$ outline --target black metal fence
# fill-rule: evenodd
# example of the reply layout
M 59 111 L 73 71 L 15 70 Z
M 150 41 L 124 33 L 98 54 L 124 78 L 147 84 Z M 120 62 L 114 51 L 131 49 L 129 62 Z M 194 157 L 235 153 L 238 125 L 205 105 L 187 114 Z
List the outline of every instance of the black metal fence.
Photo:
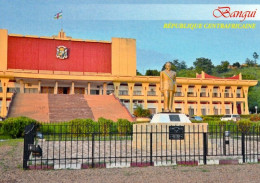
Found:
M 223 159 L 235 159 L 244 162 L 257 162 L 260 157 L 259 146 L 260 148 L 260 132 L 259 128 L 253 127 L 240 127 L 236 125 L 210 125 L 205 129 L 201 128 L 200 124 L 189 126 L 185 126 L 185 130 L 181 126 L 167 125 L 163 129 L 160 124 L 152 127 L 148 127 L 144 125 L 126 126 L 122 126 L 115 129 L 111 126 L 107 126 L 69 125 L 41 125 L 38 129 L 27 127 L 24 140 L 24 149 L 23 168 L 43 169 L 46 168 L 70 168 L 72 165 L 75 168 L 103 167 L 108 166 L 138 166 L 159 165 L 190 164 L 194 165 L 199 164 L 207 164 L 208 162 Z

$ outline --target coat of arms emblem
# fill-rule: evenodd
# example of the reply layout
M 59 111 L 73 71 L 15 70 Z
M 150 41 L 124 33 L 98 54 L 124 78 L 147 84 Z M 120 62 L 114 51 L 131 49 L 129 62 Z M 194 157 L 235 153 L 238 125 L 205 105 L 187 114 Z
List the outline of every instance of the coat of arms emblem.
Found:
M 64 46 L 59 46 L 55 49 L 57 50 L 56 53 L 56 57 L 60 59 L 64 59 L 68 58 L 68 49 Z

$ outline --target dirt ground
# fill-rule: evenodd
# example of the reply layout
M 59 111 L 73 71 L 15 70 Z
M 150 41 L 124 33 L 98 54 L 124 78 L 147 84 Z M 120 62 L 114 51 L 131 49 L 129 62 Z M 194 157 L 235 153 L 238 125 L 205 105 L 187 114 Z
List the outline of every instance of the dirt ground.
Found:
M 134 183 L 147 182 L 151 183 L 154 182 L 159 183 L 165 182 L 169 183 L 170 182 L 205 182 L 209 183 L 222 182 L 247 183 L 245 182 L 260 183 L 260 164 L 227 165 L 219 165 L 197 166 L 192 167 L 190 166 L 181 166 L 159 167 L 128 168 L 104 169 L 67 170 L 30 170 L 24 171 L 22 168 L 22 158 L 23 140 L 11 140 L 13 141 L 0 142 L 0 182 L 8 183 L 19 182 L 46 182 L 50 183 L 55 182 L 93 182 L 97 183 L 116 182 L 136 182 Z

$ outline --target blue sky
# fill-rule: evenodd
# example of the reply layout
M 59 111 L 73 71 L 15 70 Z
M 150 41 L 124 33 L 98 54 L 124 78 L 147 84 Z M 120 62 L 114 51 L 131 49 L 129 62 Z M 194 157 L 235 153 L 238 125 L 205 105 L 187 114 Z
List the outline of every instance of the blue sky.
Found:
M 255 51 L 260 54 L 260 26 L 259 21 L 247 21 L 243 23 L 256 23 L 256 29 L 247 30 L 205 29 L 192 30 L 178 29 L 163 29 L 163 24 L 168 22 L 179 23 L 239 23 L 239 21 L 232 21 L 192 20 L 192 16 L 189 20 L 131 20 L 127 19 L 117 20 L 108 20 L 106 16 L 113 13 L 112 9 L 104 8 L 95 9 L 95 7 L 100 7 L 99 4 L 132 4 L 176 4 L 180 1 L 158 1 L 124 0 L 119 1 L 107 0 L 108 1 L 100 0 L 96 1 L 80 0 L 77 1 L 67 0 L 60 1 L 56 0 L 0 0 L 0 28 L 8 29 L 9 33 L 29 35 L 50 36 L 57 34 L 61 27 L 61 20 L 54 20 L 52 17 L 62 9 L 63 13 L 63 17 L 62 22 L 64 31 L 70 36 L 74 38 L 101 40 L 111 40 L 111 37 L 120 37 L 133 38 L 137 40 L 137 69 L 142 72 L 148 69 L 160 69 L 165 62 L 175 59 L 184 60 L 188 66 L 192 66 L 196 58 L 203 57 L 210 58 L 215 65 L 225 60 L 243 63 L 247 57 L 252 59 L 252 55 Z M 239 0 L 234 1 L 228 0 L 224 1 L 218 0 L 202 0 L 196 2 L 200 4 L 208 3 L 213 4 L 244 4 L 245 1 Z M 145 12 L 153 14 L 155 12 L 147 8 L 145 11 L 130 12 L 131 16 L 138 15 Z M 196 4 L 191 0 L 187 0 L 181 3 L 186 5 L 189 10 L 189 4 Z M 260 4 L 255 0 L 246 0 L 247 4 Z

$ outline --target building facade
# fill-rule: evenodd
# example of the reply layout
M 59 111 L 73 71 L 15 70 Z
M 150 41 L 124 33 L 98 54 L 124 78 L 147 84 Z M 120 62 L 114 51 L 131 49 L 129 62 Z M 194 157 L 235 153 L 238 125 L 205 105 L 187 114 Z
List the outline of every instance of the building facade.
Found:
M 66 94 L 106 95 L 113 94 L 119 98 L 132 114 L 136 105 L 140 105 L 154 113 L 162 111 L 163 98 L 160 89 L 159 77 L 145 76 L 136 76 L 136 40 L 125 38 L 112 38 L 111 41 L 102 41 L 75 39 L 66 36 L 65 32 L 61 30 L 57 36 L 48 37 L 30 36 L 26 36 L 14 34 L 8 34 L 8 30 L 0 29 L 0 70 L 1 86 L 0 91 L 1 117 L 6 117 L 14 93 L 43 93 Z M 249 87 L 257 84 L 256 80 L 243 80 L 241 74 L 230 78 L 218 78 L 202 72 L 195 78 L 187 78 L 177 77 L 176 91 L 174 102 L 174 111 L 194 115 L 233 114 L 249 114 L 248 107 L 248 93 Z

